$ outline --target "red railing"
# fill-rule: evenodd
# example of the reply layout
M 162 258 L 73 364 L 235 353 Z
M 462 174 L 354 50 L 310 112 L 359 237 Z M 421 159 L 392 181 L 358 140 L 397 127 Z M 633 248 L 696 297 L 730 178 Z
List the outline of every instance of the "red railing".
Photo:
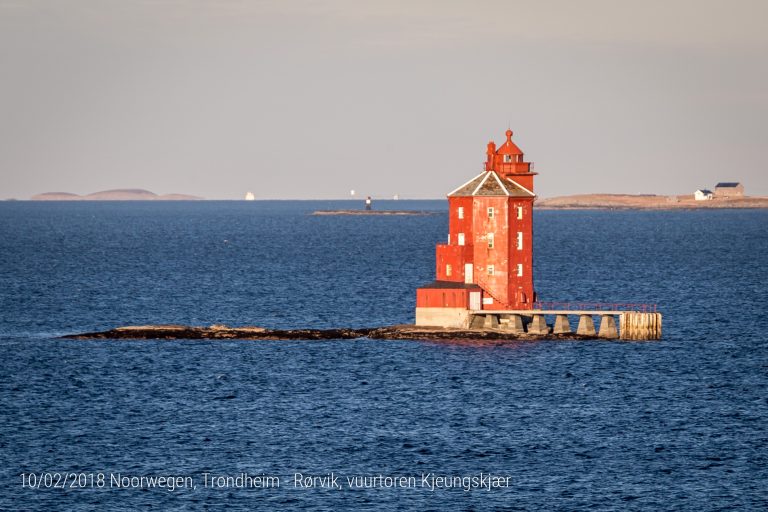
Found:
M 550 302 L 538 301 L 534 303 L 534 309 L 539 310 L 568 310 L 621 311 L 652 312 L 657 312 L 657 304 L 617 303 L 602 303 L 580 302 Z

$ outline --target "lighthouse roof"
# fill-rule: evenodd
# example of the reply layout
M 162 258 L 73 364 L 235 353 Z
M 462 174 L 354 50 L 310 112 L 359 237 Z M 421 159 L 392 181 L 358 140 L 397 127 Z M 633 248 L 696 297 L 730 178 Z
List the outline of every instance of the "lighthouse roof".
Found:
M 521 197 L 535 197 L 534 193 L 508 177 L 502 177 L 494 171 L 485 171 L 448 194 L 449 197 L 470 196 L 498 196 Z
M 496 154 L 505 155 L 505 154 L 514 155 L 523 155 L 523 153 L 517 145 L 511 140 L 513 133 L 512 129 L 508 129 L 505 134 L 506 134 L 506 141 L 496 150 Z

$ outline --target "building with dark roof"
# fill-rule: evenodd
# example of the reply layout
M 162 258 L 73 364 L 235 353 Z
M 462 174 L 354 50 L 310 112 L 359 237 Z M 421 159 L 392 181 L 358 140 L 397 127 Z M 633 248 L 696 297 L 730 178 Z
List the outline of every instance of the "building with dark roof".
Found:
M 744 197 L 744 188 L 742 184 L 738 182 L 721 182 L 716 185 L 714 193 L 715 197 Z

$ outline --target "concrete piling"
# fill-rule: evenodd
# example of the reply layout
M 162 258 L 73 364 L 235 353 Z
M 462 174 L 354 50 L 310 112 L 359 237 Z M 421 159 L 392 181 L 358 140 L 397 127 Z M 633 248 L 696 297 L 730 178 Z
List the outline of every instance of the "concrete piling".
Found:
M 591 315 L 587 314 L 581 314 L 579 320 L 577 330 L 577 334 L 581 335 L 590 336 L 595 336 L 596 332 L 593 319 Z
M 533 315 L 532 319 L 528 325 L 528 332 L 534 334 L 548 334 L 549 331 L 544 315 Z
M 512 314 L 508 316 L 506 326 L 505 324 L 504 329 L 509 331 L 515 333 L 519 334 L 524 332 L 524 328 L 521 315 Z
M 569 315 L 579 315 L 579 320 L 576 333 L 584 336 L 608 339 L 637 340 L 661 340 L 662 330 L 662 314 L 657 312 L 640 312 L 636 311 L 602 310 L 589 311 L 585 310 L 570 311 L 566 310 L 519 310 L 509 311 L 497 310 L 499 311 L 478 312 L 468 316 L 466 325 L 471 329 L 499 330 L 516 334 L 528 333 L 537 335 L 556 334 L 568 334 L 573 332 L 569 320 Z M 554 326 L 550 329 L 545 320 L 547 314 L 555 316 Z M 600 316 L 599 332 L 595 327 L 593 316 Z M 619 316 L 619 323 L 617 327 L 615 316 Z
M 615 339 L 619 338 L 619 334 L 616 325 L 615 319 L 613 315 L 601 315 L 600 326 L 598 336 L 601 338 L 611 339 Z
M 490 314 L 485 316 L 484 326 L 483 327 L 487 329 L 495 329 L 499 327 L 499 317 L 496 315 Z
M 553 329 L 553 334 L 567 334 L 572 332 L 567 314 L 562 314 L 556 315 L 555 323 Z

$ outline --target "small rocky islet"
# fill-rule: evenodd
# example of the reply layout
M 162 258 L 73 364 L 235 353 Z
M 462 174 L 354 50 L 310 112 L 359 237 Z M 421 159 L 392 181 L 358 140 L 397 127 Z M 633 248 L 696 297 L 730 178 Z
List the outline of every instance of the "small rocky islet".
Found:
M 234 327 L 217 324 L 209 326 L 159 325 L 125 326 L 103 331 L 66 335 L 61 338 L 86 340 L 97 339 L 130 340 L 261 340 L 265 341 L 314 340 L 348 340 L 364 338 L 386 340 L 463 341 L 519 341 L 596 339 L 592 337 L 573 333 L 563 334 L 543 334 L 506 332 L 500 329 L 461 329 L 407 325 L 399 325 L 369 328 L 299 329 L 273 329 L 252 326 Z

